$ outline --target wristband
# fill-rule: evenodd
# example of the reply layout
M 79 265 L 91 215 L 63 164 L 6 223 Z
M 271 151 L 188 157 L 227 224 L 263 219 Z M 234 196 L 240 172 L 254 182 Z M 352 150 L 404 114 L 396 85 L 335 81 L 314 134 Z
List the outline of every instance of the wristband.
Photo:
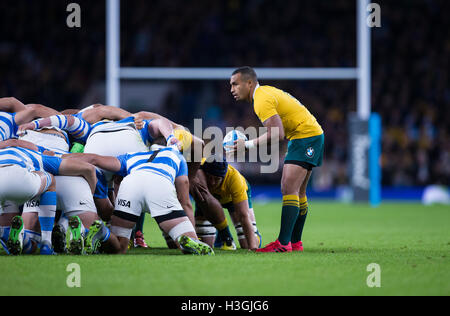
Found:
M 245 148 L 250 149 L 255 148 L 256 146 L 254 142 L 254 140 L 247 140 L 249 141 L 245 141 Z
M 170 134 L 167 138 L 166 140 L 167 144 L 168 144 L 171 139 L 175 137 L 173 134 Z

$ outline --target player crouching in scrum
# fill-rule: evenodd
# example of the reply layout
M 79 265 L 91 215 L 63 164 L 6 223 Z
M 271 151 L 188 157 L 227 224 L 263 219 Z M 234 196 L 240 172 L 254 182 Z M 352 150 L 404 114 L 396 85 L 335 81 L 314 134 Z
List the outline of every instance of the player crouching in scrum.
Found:
M 64 161 L 60 158 L 56 157 L 47 156 L 35 151 L 19 147 L 7 147 L 0 150 L 0 202 L 11 201 L 19 205 L 40 195 L 42 213 L 40 213 L 38 218 L 41 232 L 40 247 L 40 253 L 45 255 L 54 254 L 51 241 L 51 235 L 53 227 L 56 209 L 56 196 L 54 176 L 58 175 L 77 176 L 81 176 L 85 178 L 89 185 L 92 192 L 94 192 L 97 179 L 94 166 L 85 162 L 75 160 L 71 161 Z M 17 255 L 22 253 L 25 249 L 31 253 L 28 248 L 32 247 L 32 241 L 30 236 L 26 237 L 25 230 L 36 225 L 31 217 L 26 217 L 27 213 L 22 216 L 15 216 L 12 220 L 7 245 L 9 253 Z
M 227 209 L 234 224 L 241 248 L 254 250 L 260 247 L 261 243 L 261 236 L 256 226 L 256 222 L 252 206 L 251 197 L 251 189 L 246 179 L 235 168 L 230 165 L 220 156 L 209 156 L 202 164 L 198 172 L 204 174 L 208 188 L 212 195 L 218 199 L 222 207 Z M 215 247 L 220 248 L 223 242 L 220 238 L 220 235 L 216 235 Z M 196 218 L 201 215 L 196 211 Z
M 126 254 L 132 230 L 142 212 L 148 212 L 156 221 L 162 230 L 170 236 L 184 253 L 190 253 L 200 255 L 214 255 L 213 249 L 203 242 L 199 241 L 194 228 L 186 213 L 192 213 L 192 207 L 189 197 L 189 182 L 187 174 L 187 164 L 185 159 L 178 150 L 170 147 L 162 147 L 154 151 L 133 153 L 123 155 L 116 157 L 91 154 L 71 154 L 63 156 L 63 158 L 75 157 L 91 163 L 98 167 L 124 177 L 121 184 L 115 203 L 116 207 L 111 220 L 111 231 L 102 222 L 97 220 L 90 228 L 86 247 L 87 253 L 95 253 L 100 244 L 106 253 Z

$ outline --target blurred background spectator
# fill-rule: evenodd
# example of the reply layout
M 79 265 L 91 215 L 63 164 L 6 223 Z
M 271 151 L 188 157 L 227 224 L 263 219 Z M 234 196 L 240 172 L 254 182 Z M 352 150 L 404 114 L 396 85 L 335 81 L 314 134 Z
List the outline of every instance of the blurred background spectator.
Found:
M 121 2 L 121 65 L 133 67 L 143 66 L 176 67 L 236 67 L 244 65 L 255 67 L 356 67 L 355 0 L 320 1 L 308 0 L 289 0 L 281 1 L 259 0 L 193 1 L 131 0 Z M 382 183 L 387 186 L 421 186 L 429 184 L 450 184 L 450 116 L 446 111 L 450 109 L 449 61 L 450 57 L 450 21 L 446 15 L 450 8 L 449 0 L 377 0 L 381 7 L 382 27 L 372 29 L 372 110 L 381 114 L 383 126 L 382 151 Z M 4 13 L 0 22 L 0 96 L 13 96 L 27 103 L 42 103 L 60 110 L 75 107 L 81 108 L 95 102 L 104 103 L 105 59 L 105 1 L 3 0 L 0 4 L 0 11 Z M 194 118 L 203 118 L 203 126 L 236 127 L 261 126 L 251 106 L 244 103 L 236 103 L 230 94 L 228 81 L 136 81 L 123 81 L 122 107 L 131 111 L 146 110 L 158 112 L 192 129 Z M 347 184 L 347 113 L 356 110 L 356 82 L 349 81 L 260 81 L 288 91 L 302 102 L 316 117 L 326 132 L 325 164 L 314 173 L 314 186 L 319 190 Z M 82 28 L 68 28 L 66 7 L 72 1 L 81 5 Z M 256 176 L 258 169 L 248 165 L 243 172 L 254 181 L 279 183 L 279 174 Z

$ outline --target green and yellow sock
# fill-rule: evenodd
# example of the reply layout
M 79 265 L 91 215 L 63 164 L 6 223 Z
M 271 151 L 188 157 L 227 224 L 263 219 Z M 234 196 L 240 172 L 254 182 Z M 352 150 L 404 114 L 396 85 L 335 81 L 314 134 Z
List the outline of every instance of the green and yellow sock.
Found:
M 283 198 L 282 210 L 281 219 L 280 231 L 278 239 L 282 245 L 287 245 L 291 241 L 291 237 L 297 218 L 299 214 L 299 195 L 284 195 Z
M 224 221 L 216 225 L 214 225 L 218 232 L 218 234 L 220 237 L 222 241 L 224 241 L 228 239 L 233 239 L 233 238 L 229 229 L 229 226 L 226 218 L 225 217 Z
M 302 240 L 302 234 L 304 226 L 308 211 L 308 205 L 307 198 L 306 196 L 302 198 L 301 198 L 299 202 L 300 202 L 300 208 L 299 206 L 300 211 L 299 215 L 294 226 L 293 232 L 292 233 L 291 240 L 294 244 L 295 243 Z

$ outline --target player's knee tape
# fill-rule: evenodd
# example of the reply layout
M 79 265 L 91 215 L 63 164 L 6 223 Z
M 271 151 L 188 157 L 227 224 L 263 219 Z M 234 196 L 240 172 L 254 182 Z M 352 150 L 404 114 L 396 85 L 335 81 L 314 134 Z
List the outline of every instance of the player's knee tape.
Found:
M 75 216 L 79 216 L 86 212 L 89 213 L 97 214 L 97 210 L 81 210 L 77 211 L 66 211 L 65 214 L 68 218 Z
M 23 247 L 23 253 L 26 254 L 30 254 L 33 248 L 33 242 L 37 244 L 39 244 L 41 241 L 41 235 L 40 233 L 29 230 L 25 230 L 24 234 Z
M 236 232 L 237 235 L 239 240 L 245 239 L 245 236 L 243 228 L 241 224 L 241 222 L 240 224 L 239 222 L 235 224 L 235 228 Z
M 174 226 L 168 233 L 168 234 L 172 239 L 172 240 L 176 241 L 178 237 L 188 232 L 195 232 L 195 230 L 191 222 L 187 220 L 186 220 Z
M 43 172 L 46 180 L 46 182 L 43 192 L 46 192 L 50 186 L 52 184 L 53 180 L 52 176 L 47 172 L 45 171 L 40 171 Z
M 236 222 L 238 223 L 235 223 L 235 229 L 239 240 L 244 239 L 246 238 L 244 232 L 243 228 L 240 222 Z M 257 229 L 256 222 L 252 222 L 252 226 L 255 233 L 257 232 Z
M 129 239 L 131 238 L 132 228 L 125 228 L 117 226 L 111 226 L 111 228 L 110 230 L 115 236 Z
M 196 222 L 196 232 L 199 238 L 211 237 L 215 236 L 216 232 L 216 228 L 212 225 L 212 223 L 206 220 L 199 220 L 197 221 Z

